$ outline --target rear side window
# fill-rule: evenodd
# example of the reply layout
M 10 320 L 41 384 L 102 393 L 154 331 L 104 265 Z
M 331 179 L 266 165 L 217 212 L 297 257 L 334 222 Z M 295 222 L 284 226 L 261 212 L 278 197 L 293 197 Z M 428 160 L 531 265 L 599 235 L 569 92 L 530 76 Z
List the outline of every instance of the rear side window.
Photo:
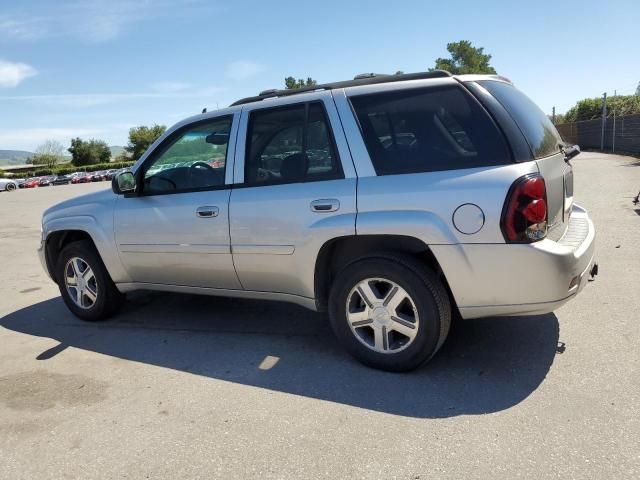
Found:
M 475 99 L 458 86 L 405 90 L 355 96 L 350 98 L 361 128 L 366 146 L 377 174 L 382 175 L 449 170 L 506 164 L 511 162 L 510 153 L 503 137 L 492 120 Z
M 342 172 L 327 118 L 322 104 L 317 102 L 296 105 L 252 111 L 250 116 L 246 157 L 245 177 L 247 185 L 255 185 L 304 182 L 342 178 Z
M 511 85 L 503 82 L 495 81 L 480 81 L 479 83 L 493 95 L 509 113 L 525 137 L 536 159 L 548 156 L 559 152 L 562 140 L 554 125 L 539 107 L 523 93 Z

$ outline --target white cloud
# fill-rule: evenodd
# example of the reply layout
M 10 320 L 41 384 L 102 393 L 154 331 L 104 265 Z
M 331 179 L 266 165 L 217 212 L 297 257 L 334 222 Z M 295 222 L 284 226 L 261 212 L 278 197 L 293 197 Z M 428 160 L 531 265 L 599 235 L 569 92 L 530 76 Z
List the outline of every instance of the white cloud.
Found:
M 15 87 L 27 78 L 36 75 L 37 71 L 29 65 L 22 63 L 14 63 L 0 59 L 0 87 Z
M 161 93 L 171 93 L 183 91 L 189 89 L 192 85 L 185 82 L 180 82 L 164 81 L 162 82 L 158 82 L 151 85 L 151 89 Z
M 58 141 L 65 145 L 69 145 L 71 139 L 76 137 L 87 138 L 101 135 L 104 132 L 100 129 L 95 129 L 79 127 L 77 128 L 20 128 L 8 129 L 4 128 L 0 130 L 0 144 L 6 148 L 30 150 L 34 150 L 36 146 L 48 139 Z
M 204 0 L 147 0 L 141 1 L 119 0 L 61 0 L 40 5 L 36 12 L 23 8 L 18 1 L 13 8 L 6 8 L 0 18 L 0 39 L 31 41 L 49 37 L 67 36 L 91 43 L 102 43 L 115 39 L 133 24 L 156 19 L 161 17 L 193 14 L 196 9 L 204 11 L 209 10 L 216 5 Z
M 37 19 L 33 17 L 27 17 L 23 18 L 6 15 L 0 15 L 0 38 L 5 38 L 23 41 L 35 40 L 47 34 L 46 27 L 42 24 L 41 19 Z
M 244 80 L 248 78 L 252 77 L 258 74 L 264 70 L 263 66 L 257 63 L 243 60 L 239 60 L 232 63 L 227 66 L 226 75 L 233 80 Z
M 58 107 L 81 108 L 87 108 L 102 105 L 112 104 L 120 102 L 150 99 L 195 98 L 209 99 L 224 91 L 222 88 L 213 86 L 209 87 L 189 89 L 189 91 L 175 90 L 178 85 L 173 85 L 174 91 L 160 91 L 121 93 L 98 93 L 76 94 L 52 94 L 30 95 L 8 95 L 0 96 L 0 103 L 5 102 L 27 102 L 42 105 Z

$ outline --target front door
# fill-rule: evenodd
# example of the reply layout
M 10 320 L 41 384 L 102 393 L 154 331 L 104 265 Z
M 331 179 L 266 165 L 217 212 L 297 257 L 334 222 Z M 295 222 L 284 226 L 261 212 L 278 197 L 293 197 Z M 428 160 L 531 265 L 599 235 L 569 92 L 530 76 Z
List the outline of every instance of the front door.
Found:
M 140 190 L 136 196 L 118 197 L 114 219 L 115 237 L 121 259 L 133 282 L 158 284 L 233 289 L 241 288 L 233 266 L 230 247 L 228 208 L 231 188 L 226 179 L 227 159 L 233 159 L 233 147 L 237 126 L 232 114 L 186 125 L 173 132 L 152 152 L 136 174 L 140 179 Z

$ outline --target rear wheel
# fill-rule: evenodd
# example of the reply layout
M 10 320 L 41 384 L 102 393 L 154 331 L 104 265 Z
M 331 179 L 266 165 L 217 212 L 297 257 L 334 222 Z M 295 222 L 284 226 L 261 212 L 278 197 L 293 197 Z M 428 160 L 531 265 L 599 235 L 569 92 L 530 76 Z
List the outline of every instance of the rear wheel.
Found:
M 392 371 L 406 371 L 414 369 L 429 360 L 440 348 L 447 336 L 451 321 L 451 308 L 446 291 L 437 276 L 425 266 L 410 257 L 401 255 L 382 255 L 357 261 L 344 268 L 337 276 L 330 295 L 330 316 L 333 329 L 341 344 L 355 357 L 363 363 L 372 367 Z
M 8 183 L 5 188 L 6 188 L 7 191 L 12 191 L 16 190 L 16 185 L 12 183 Z
M 107 318 L 117 310 L 122 304 L 124 297 L 116 288 L 93 245 L 87 241 L 72 242 L 64 247 L 59 256 L 56 274 L 62 298 L 69 309 L 79 318 L 89 321 L 95 321 Z

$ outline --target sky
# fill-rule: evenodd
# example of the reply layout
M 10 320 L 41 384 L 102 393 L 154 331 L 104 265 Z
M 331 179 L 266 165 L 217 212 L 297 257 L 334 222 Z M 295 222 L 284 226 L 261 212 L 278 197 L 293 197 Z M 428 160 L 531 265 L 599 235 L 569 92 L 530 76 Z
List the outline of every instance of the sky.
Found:
M 169 126 L 206 108 L 211 110 L 266 89 L 282 87 L 285 76 L 312 77 L 321 83 L 349 79 L 362 72 L 390 73 L 426 71 L 438 57 L 447 57 L 446 43 L 466 39 L 492 55 L 491 64 L 524 91 L 548 114 L 554 106 L 559 114 L 583 97 L 634 93 L 640 79 L 640 53 L 638 35 L 640 0 L 524 1 L 358 1 L 318 1 L 114 0 L 0 0 L 0 149 L 33 150 L 46 139 L 55 139 L 67 147 L 72 137 L 103 139 L 110 145 L 126 145 L 129 127 L 158 123 Z

